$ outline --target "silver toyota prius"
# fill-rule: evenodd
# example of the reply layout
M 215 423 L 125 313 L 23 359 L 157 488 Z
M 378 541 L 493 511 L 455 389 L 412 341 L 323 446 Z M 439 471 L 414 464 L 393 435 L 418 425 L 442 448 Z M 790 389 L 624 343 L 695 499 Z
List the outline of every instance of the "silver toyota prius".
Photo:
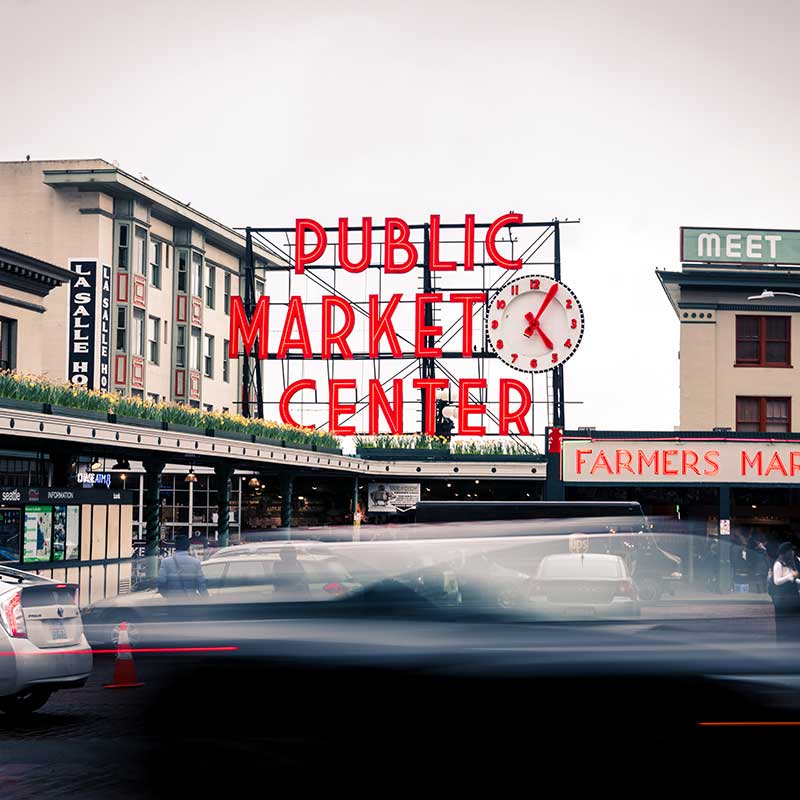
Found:
M 93 661 L 92 653 L 84 634 L 75 585 L 61 583 L 26 572 L 0 566 L 0 710 L 8 714 L 26 714 L 38 710 L 55 690 L 83 686 L 91 672 Z

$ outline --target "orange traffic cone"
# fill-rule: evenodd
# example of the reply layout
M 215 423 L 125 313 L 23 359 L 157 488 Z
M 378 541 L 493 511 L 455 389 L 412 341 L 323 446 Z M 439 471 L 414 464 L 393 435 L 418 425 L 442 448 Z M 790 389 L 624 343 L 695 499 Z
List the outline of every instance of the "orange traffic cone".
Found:
M 136 676 L 127 628 L 127 623 L 121 622 L 119 628 L 119 634 L 113 682 L 104 686 L 104 688 L 131 688 L 143 686 L 145 684 L 136 681 Z

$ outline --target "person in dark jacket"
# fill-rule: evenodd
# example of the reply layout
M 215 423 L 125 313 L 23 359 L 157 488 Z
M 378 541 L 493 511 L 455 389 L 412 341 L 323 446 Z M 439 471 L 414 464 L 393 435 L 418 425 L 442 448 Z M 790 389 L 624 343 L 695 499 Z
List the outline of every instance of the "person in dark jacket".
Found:
M 798 578 L 799 574 L 796 568 L 794 547 L 790 542 L 783 542 L 778 551 L 778 556 L 773 565 L 771 579 L 771 592 L 775 613 L 776 640 L 781 641 L 797 640 L 800 617 L 800 595 L 798 591 Z
M 188 536 L 178 536 L 175 541 L 176 551 L 173 556 L 162 559 L 159 570 L 158 581 L 158 591 L 166 597 L 195 597 L 199 595 L 208 596 L 205 578 L 201 566 L 200 560 L 189 553 L 190 542 Z
M 770 565 L 770 561 L 764 541 L 758 534 L 752 533 L 747 544 L 747 559 L 749 575 L 749 581 L 752 591 L 763 593 L 766 588 L 766 580 Z

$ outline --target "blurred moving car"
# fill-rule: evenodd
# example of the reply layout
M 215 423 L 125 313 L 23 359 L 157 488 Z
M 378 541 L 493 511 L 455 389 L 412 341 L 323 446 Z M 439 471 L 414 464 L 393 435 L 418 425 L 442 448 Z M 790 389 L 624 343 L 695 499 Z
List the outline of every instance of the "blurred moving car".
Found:
M 535 612 L 546 615 L 586 617 L 627 616 L 640 616 L 640 609 L 636 587 L 622 558 L 616 555 L 593 553 L 567 553 L 547 556 L 542 559 L 532 587 L 530 601 Z
M 40 708 L 55 690 L 83 686 L 91 673 L 93 658 L 84 632 L 77 600 L 77 587 L 6 567 L 0 567 L 0 648 L 4 657 L 0 658 L 0 711 L 18 715 L 30 713 Z
M 131 623 L 130 638 L 133 643 L 142 642 L 136 624 L 178 621 L 204 621 L 234 619 L 254 619 L 269 615 L 267 605 L 315 603 L 347 597 L 363 587 L 355 580 L 340 559 L 321 548 L 292 547 L 272 544 L 256 546 L 242 546 L 240 551 L 232 552 L 237 548 L 226 548 L 202 563 L 202 568 L 208 592 L 208 596 L 164 597 L 154 588 L 113 597 L 87 607 L 83 612 L 89 641 L 94 645 L 106 645 L 115 642 L 117 626 L 122 622 Z

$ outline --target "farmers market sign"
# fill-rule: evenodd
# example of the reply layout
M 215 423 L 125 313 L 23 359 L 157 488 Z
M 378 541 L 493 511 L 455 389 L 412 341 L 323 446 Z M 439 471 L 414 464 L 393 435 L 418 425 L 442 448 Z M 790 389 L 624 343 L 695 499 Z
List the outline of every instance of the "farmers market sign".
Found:
M 689 440 L 648 441 L 644 440 L 609 440 L 563 439 L 562 444 L 562 478 L 567 483 L 687 483 L 717 485 L 723 483 L 796 484 L 800 478 L 800 440 L 794 442 Z

